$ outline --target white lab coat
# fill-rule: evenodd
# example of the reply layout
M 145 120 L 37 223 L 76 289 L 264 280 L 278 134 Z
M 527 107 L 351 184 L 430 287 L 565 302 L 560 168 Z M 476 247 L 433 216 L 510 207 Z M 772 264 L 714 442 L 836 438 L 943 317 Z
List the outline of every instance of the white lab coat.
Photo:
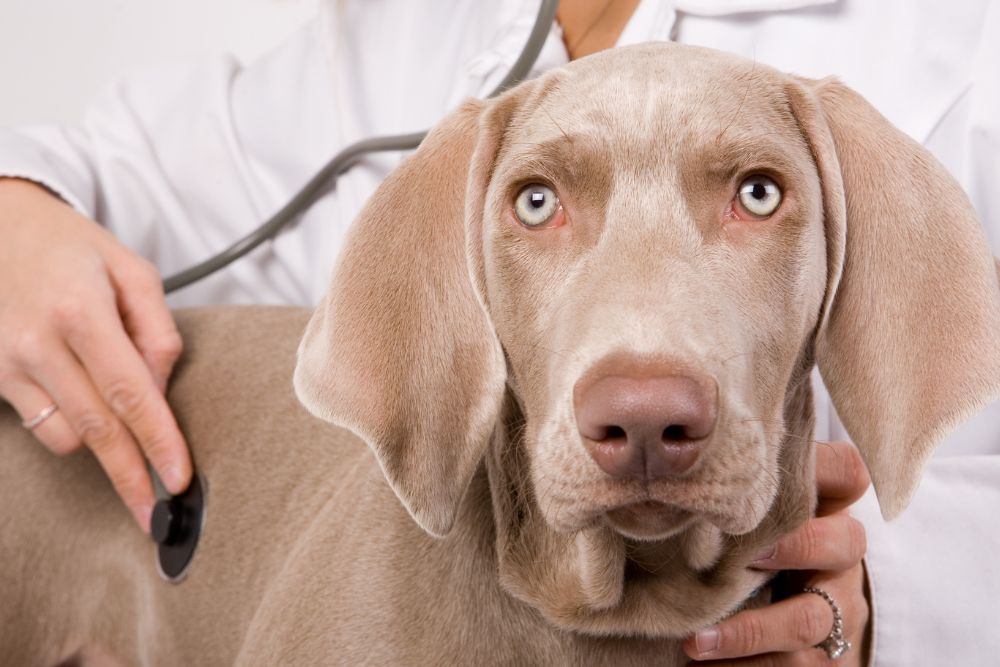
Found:
M 366 136 L 428 128 L 465 96 L 485 94 L 508 71 L 534 20 L 538 0 L 506 0 L 490 3 L 449 0 L 325 0 L 320 15 L 281 48 L 246 68 L 229 58 L 131 76 L 107 88 L 80 124 L 70 127 L 39 126 L 0 131 L 0 175 L 25 177 L 45 184 L 169 274 L 211 254 L 246 233 L 280 207 L 337 149 Z M 731 51 L 787 71 L 814 77 L 836 74 L 861 93 L 900 128 L 932 150 L 969 191 L 996 252 L 1000 253 L 1000 3 L 987 0 L 841 0 L 643 0 L 620 38 L 620 44 L 669 39 Z M 892 524 L 883 523 L 870 493 L 854 511 L 865 521 L 869 538 L 868 562 L 875 595 L 875 665 L 982 665 L 1000 662 L 1000 521 L 1000 406 L 994 405 L 951 437 L 932 460 L 911 508 Z M 169 298 L 173 306 L 208 303 L 315 303 L 323 292 L 347 228 L 360 206 L 402 156 L 393 154 L 367 158 L 349 172 L 295 226 L 225 271 Z M 823 391 L 818 400 L 818 438 L 845 437 Z M 567 62 L 557 26 L 553 28 L 536 68 L 537 72 Z

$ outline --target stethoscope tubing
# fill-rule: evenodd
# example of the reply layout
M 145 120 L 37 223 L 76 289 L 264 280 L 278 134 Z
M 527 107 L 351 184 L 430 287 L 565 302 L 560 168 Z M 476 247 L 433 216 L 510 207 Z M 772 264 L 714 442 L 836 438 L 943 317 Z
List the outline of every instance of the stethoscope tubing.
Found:
M 228 266 L 275 236 L 299 217 L 333 186 L 338 178 L 366 155 L 382 152 L 411 150 L 417 148 L 428 132 L 422 131 L 400 135 L 391 135 L 368 138 L 347 146 L 318 171 L 278 212 L 254 230 L 228 247 L 205 260 L 164 279 L 163 284 L 165 293 L 175 292 Z M 535 22 L 523 49 L 505 77 L 487 97 L 494 97 L 520 82 L 527 76 L 542 50 L 555 16 L 559 0 L 542 0 Z

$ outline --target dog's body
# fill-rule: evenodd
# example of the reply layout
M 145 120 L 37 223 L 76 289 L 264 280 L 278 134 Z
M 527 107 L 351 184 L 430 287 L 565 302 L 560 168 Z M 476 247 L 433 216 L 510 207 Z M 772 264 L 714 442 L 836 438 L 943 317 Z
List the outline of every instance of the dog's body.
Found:
M 6 509 L 0 531 L 5 562 L 0 569 L 0 665 L 50 666 L 75 656 L 80 664 L 165 665 L 231 665 L 662 664 L 682 664 L 677 642 L 636 639 L 600 640 L 563 632 L 546 623 L 536 611 L 502 591 L 497 578 L 496 548 L 486 480 L 478 475 L 465 501 L 456 530 L 445 539 L 431 538 L 415 524 L 392 493 L 368 448 L 356 436 L 313 418 L 296 401 L 290 382 L 296 345 L 309 313 L 291 308 L 230 307 L 199 310 L 177 315 L 187 346 L 171 387 L 171 404 L 191 446 L 199 470 L 208 480 L 207 524 L 188 576 L 179 584 L 167 583 L 157 572 L 153 543 L 137 529 L 89 452 L 58 460 L 38 445 L 8 407 L 0 411 L 5 463 L 0 468 L 0 501 Z
M 188 579 L 176 587 L 157 578 L 151 545 L 131 524 L 96 467 L 84 455 L 58 463 L 42 452 L 9 412 L 4 418 L 0 501 L 7 509 L 0 530 L 0 649 L 16 664 L 52 664 L 78 651 L 149 664 L 681 664 L 680 639 L 745 605 L 767 577 L 747 566 L 757 550 L 808 519 L 814 503 L 810 370 L 817 364 L 869 469 L 886 515 L 903 510 L 924 462 L 946 431 L 1000 393 L 1000 291 L 993 261 L 968 200 L 939 164 L 836 81 L 808 82 L 715 51 L 662 44 L 615 50 L 552 72 L 489 102 L 469 102 L 451 114 L 380 188 L 353 227 L 329 292 L 305 330 L 293 376 L 297 396 L 311 412 L 360 436 L 309 418 L 291 394 L 292 350 L 306 319 L 297 311 L 233 310 L 181 318 L 188 354 L 171 389 L 171 403 L 208 485 L 208 521 Z

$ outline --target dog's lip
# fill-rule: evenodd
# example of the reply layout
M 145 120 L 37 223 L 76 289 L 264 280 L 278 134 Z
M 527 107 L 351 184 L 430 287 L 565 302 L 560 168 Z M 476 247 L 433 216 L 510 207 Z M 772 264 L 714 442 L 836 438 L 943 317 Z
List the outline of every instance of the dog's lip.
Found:
M 607 515 L 613 514 L 618 517 L 630 517 L 640 520 L 654 518 L 665 518 L 669 516 L 677 516 L 691 514 L 689 510 L 677 505 L 657 500 L 646 499 L 622 504 L 606 511 Z
M 606 511 L 604 514 L 611 527 L 627 536 L 648 539 L 659 539 L 678 532 L 686 527 L 694 517 L 694 513 L 675 505 L 653 500 L 643 500 L 618 506 Z

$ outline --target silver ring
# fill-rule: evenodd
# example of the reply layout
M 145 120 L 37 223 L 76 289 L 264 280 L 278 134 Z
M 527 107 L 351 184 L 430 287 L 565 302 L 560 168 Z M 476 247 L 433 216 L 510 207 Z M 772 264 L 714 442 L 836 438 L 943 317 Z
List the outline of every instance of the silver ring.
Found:
M 834 621 L 830 634 L 822 641 L 814 646 L 823 649 L 831 660 L 835 660 L 839 658 L 852 648 L 852 644 L 843 637 L 843 618 L 841 610 L 832 597 L 824 590 L 814 587 L 805 587 L 802 592 L 815 594 L 823 598 L 830 606 L 833 612 Z
M 58 406 L 54 403 L 41 410 L 37 415 L 30 419 L 22 422 L 22 426 L 29 431 L 33 430 L 58 410 Z

